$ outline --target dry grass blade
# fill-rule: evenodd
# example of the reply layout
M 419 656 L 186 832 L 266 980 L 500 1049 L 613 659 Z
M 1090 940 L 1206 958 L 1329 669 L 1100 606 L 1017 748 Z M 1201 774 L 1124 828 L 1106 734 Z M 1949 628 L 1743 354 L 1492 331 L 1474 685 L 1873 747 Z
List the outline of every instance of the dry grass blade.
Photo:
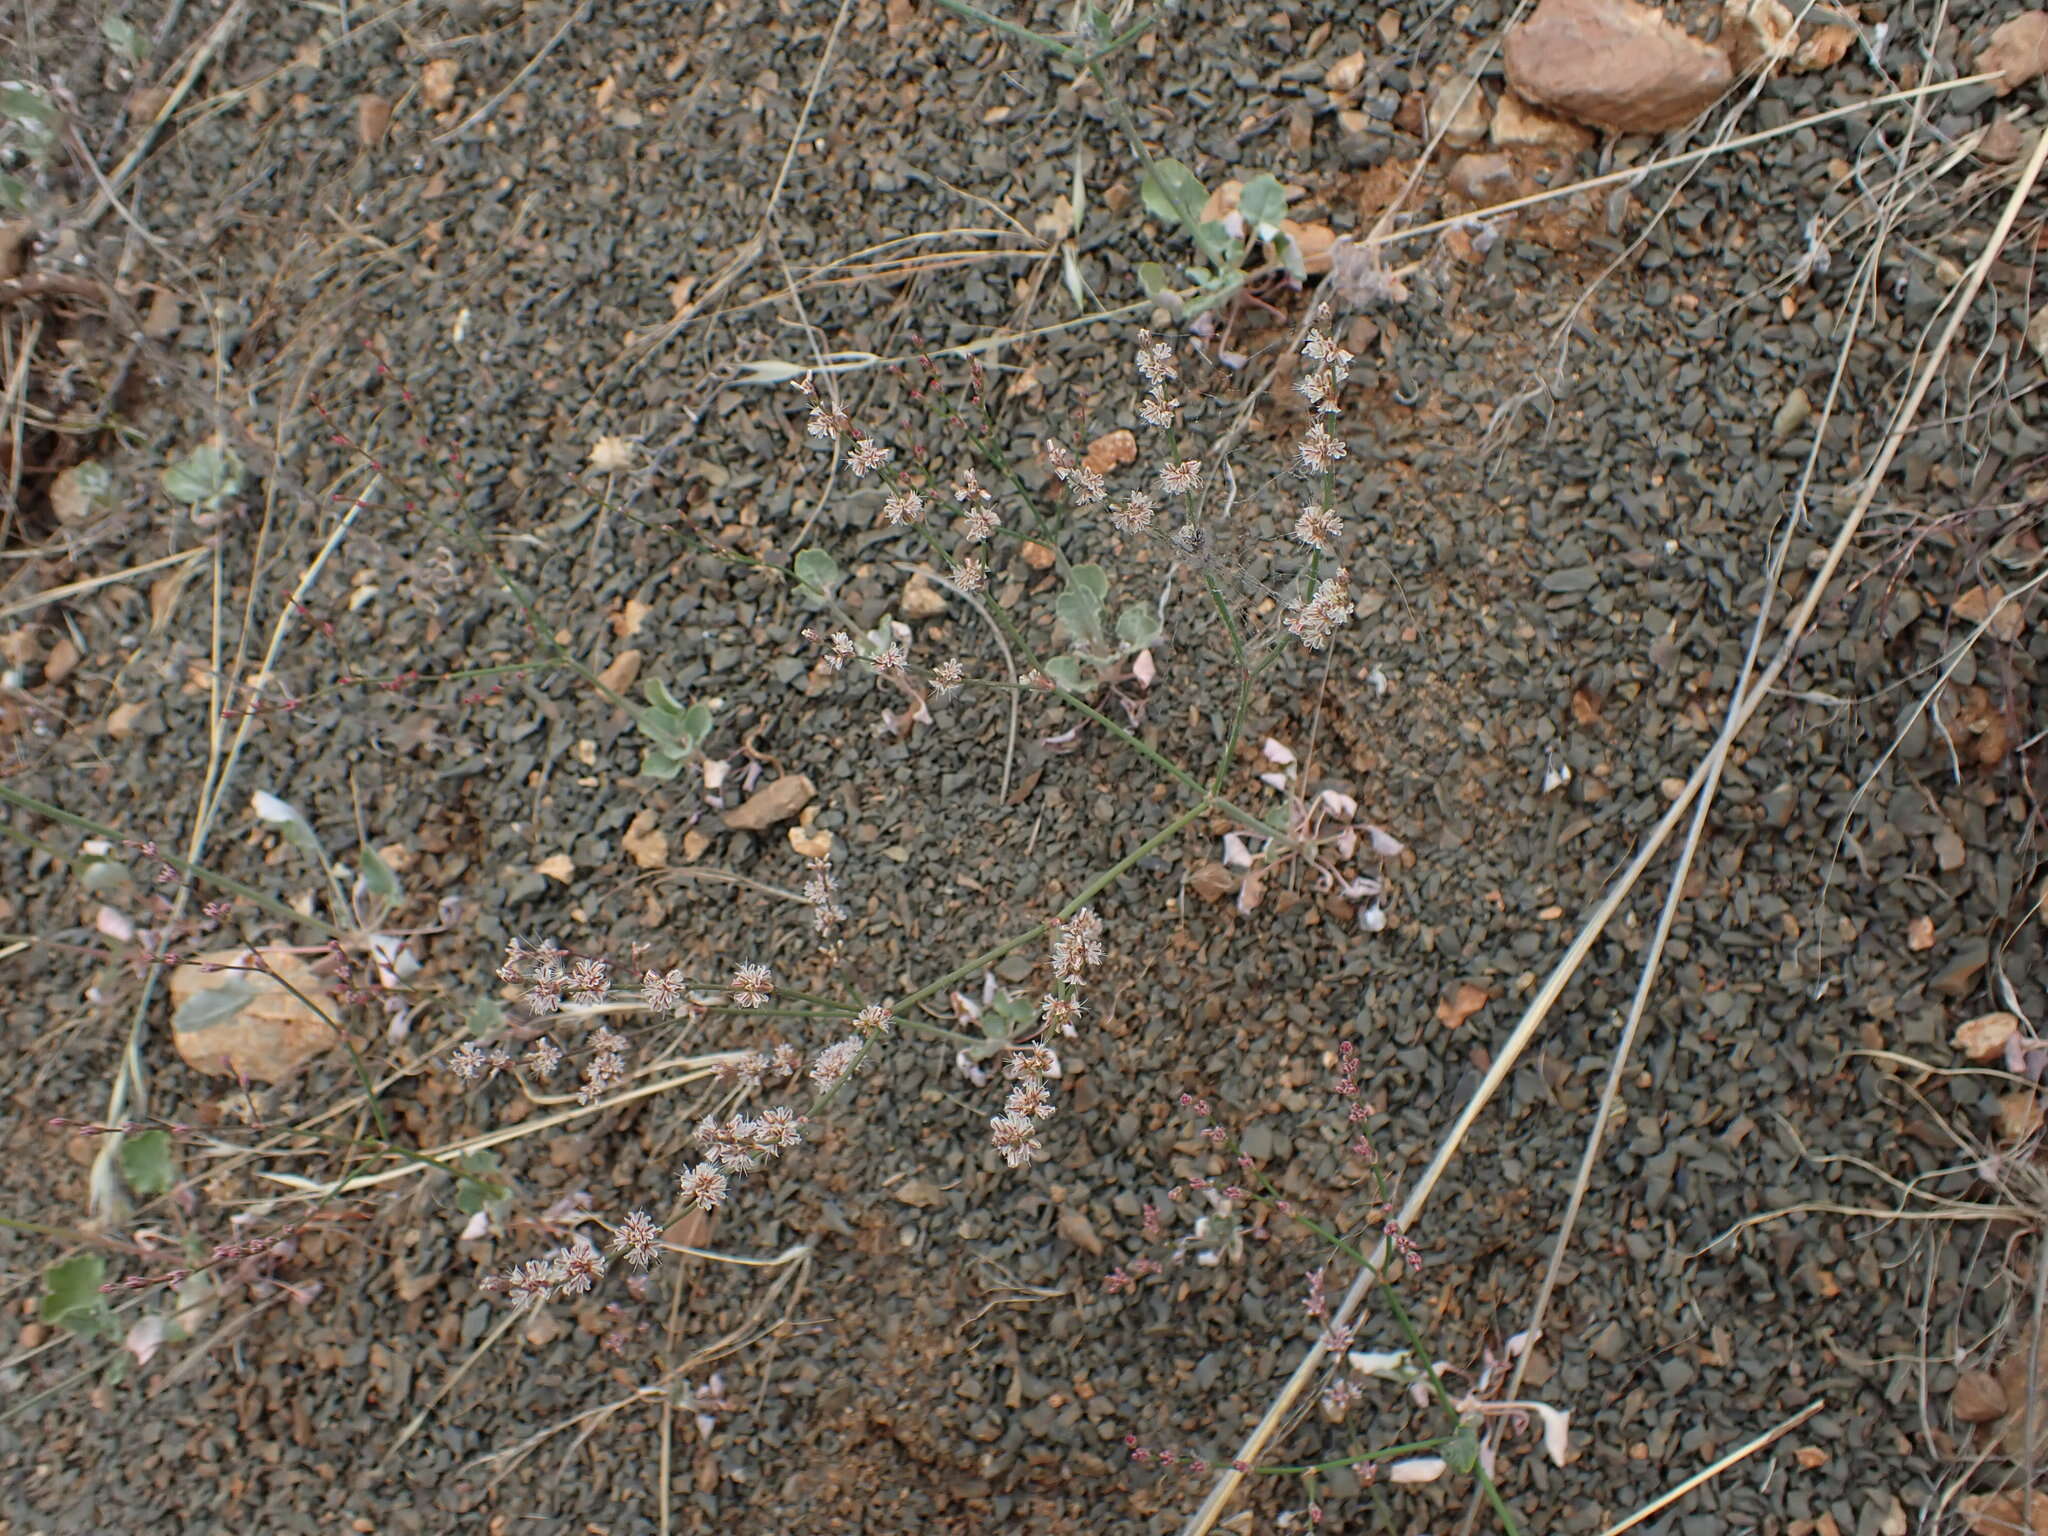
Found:
M 575 27 L 588 17 L 596 0 L 583 0 L 527 62 L 501 89 L 491 95 L 459 123 L 430 141 L 430 147 L 440 148 L 486 119 L 536 71 Z
M 52 603 L 65 601 L 106 586 L 173 566 L 186 566 L 205 554 L 209 546 L 202 545 L 149 561 L 139 565 L 60 585 L 0 607 L 0 620 L 7 620 Z
M 519 1309 L 507 1310 L 466 1359 L 447 1376 L 428 1401 L 400 1432 L 374 1470 L 380 1475 L 387 1470 L 403 1446 L 423 1427 L 434 1411 L 463 1378 L 524 1314 Z
M 1703 146 L 1642 165 L 1606 173 L 1488 206 L 1481 213 L 1489 220 L 1588 191 L 1637 181 L 1657 173 L 1757 146 L 1824 123 L 1931 96 L 1984 84 L 2000 77 L 1987 73 L 1895 91 L 1788 121 L 1781 126 Z M 1370 235 L 1358 243 L 1373 246 L 1392 245 L 1439 234 L 1469 223 L 1471 216 L 1459 214 L 1402 230 Z
M 474 1152 L 514 1143 L 531 1135 L 714 1076 L 721 1065 L 736 1059 L 739 1053 L 724 1053 L 695 1059 L 693 1070 L 568 1110 L 427 1150 L 423 1157 L 444 1163 Z M 258 1176 L 324 1200 L 354 1190 L 384 1185 L 431 1170 L 432 1162 L 407 1160 L 397 1167 L 327 1182 L 272 1170 L 261 1170 Z
M 1604 1531 L 1601 1536 L 1620 1536 L 1668 1507 L 1686 1495 L 1798 1427 L 1826 1408 L 1825 1400 L 1816 1400 L 1798 1413 L 1719 1459 Z
M 1403 1204 L 1398 1220 L 1403 1231 L 1411 1230 L 1472 1127 L 1507 1078 L 1601 934 L 1726 758 L 1737 736 L 1766 699 L 1792 660 L 1893 462 L 1914 425 L 1930 387 L 2048 159 L 2048 131 L 2036 137 L 1995 229 L 1957 288 L 1944 328 L 1923 362 L 1842 525 L 1788 625 L 1771 662 L 1728 718 L 1720 735 L 1616 883 L 1601 900 L 1494 1057 L 1488 1071 Z M 1326 1351 L 1317 1340 L 1230 1461 L 1252 1465 L 1320 1369 Z M 1244 1476 L 1227 1465 L 1203 1502 L 1182 1528 L 1183 1536 L 1206 1536 Z M 1387 1256 L 1385 1239 L 1380 1240 L 1333 1315 L 1333 1327 L 1350 1323 Z

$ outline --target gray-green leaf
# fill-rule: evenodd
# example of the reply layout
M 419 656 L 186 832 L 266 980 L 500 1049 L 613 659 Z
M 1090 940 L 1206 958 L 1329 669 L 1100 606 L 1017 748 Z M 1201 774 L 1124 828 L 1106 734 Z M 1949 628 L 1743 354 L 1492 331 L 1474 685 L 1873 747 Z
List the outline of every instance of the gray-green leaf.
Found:
M 679 730 L 683 742 L 693 751 L 697 750 L 710 733 L 713 721 L 712 710 L 706 705 L 700 702 L 693 704 L 682 713 Z
M 809 548 L 800 552 L 794 559 L 793 568 L 798 581 L 805 589 L 822 598 L 830 593 L 841 579 L 840 567 L 829 553 L 817 548 Z
M 1106 600 L 1109 585 L 1107 574 L 1101 566 L 1094 564 L 1082 564 L 1071 567 L 1067 574 L 1066 585 L 1069 590 L 1084 591 L 1091 594 L 1098 607 Z
M 43 1275 L 44 1286 L 39 1308 L 40 1318 L 85 1337 L 101 1333 L 111 1321 L 111 1312 L 99 1288 L 104 1283 L 106 1268 L 104 1260 L 95 1254 L 80 1254 L 46 1268 Z
M 1087 646 L 1099 647 L 1103 638 L 1100 603 L 1087 592 L 1070 590 L 1060 593 L 1054 604 L 1055 615 L 1071 637 Z
M 25 86 L 0 86 L 0 114 L 36 131 L 38 137 L 52 133 L 59 119 L 55 107 L 38 92 Z
M 1141 182 L 1141 198 L 1148 211 L 1162 221 L 1194 228 L 1199 221 L 1199 214 L 1207 199 L 1207 194 L 1201 183 L 1185 166 L 1172 159 L 1156 161 Z
M 138 1196 L 149 1197 L 167 1192 L 175 1182 L 171 1135 L 163 1129 L 151 1129 L 123 1138 L 118 1155 L 122 1173 L 130 1187 Z
M 1145 650 L 1157 642 L 1161 634 L 1161 626 L 1155 611 L 1144 604 L 1131 604 L 1120 611 L 1116 623 L 1116 631 L 1119 639 L 1129 651 Z
M 1289 235 L 1283 232 L 1276 235 L 1272 243 L 1287 273 L 1297 281 L 1305 281 L 1306 276 L 1305 259 L 1296 241 Z
M 102 33 L 113 47 L 131 65 L 140 62 L 148 53 L 148 41 L 139 30 L 123 18 L 111 16 L 104 19 L 101 24 Z
M 373 849 L 366 845 L 359 850 L 363 880 L 370 892 L 388 903 L 395 903 L 403 898 L 402 887 L 395 873 L 384 859 Z
M 479 1038 L 489 1036 L 501 1028 L 506 1020 L 503 1007 L 493 998 L 484 997 L 478 999 L 470 1008 L 465 1018 L 466 1025 L 471 1035 Z
M 166 492 L 175 500 L 190 506 L 211 507 L 237 494 L 242 484 L 243 463 L 232 449 L 213 444 L 203 444 L 166 468 L 161 479 Z
M 1285 215 L 1287 198 L 1281 183 L 1268 172 L 1254 178 L 1243 186 L 1239 200 L 1239 212 L 1259 239 L 1270 239 Z
M 1067 692 L 1076 694 L 1082 690 L 1083 676 L 1081 660 L 1073 655 L 1063 655 L 1049 660 L 1044 665 L 1045 674 Z

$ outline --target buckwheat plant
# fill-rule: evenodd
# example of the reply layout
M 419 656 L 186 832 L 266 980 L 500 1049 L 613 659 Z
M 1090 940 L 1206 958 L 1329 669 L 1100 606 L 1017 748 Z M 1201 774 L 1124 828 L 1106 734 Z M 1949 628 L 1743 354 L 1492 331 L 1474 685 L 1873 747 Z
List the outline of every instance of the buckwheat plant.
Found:
M 934 369 L 915 387 L 958 459 L 921 444 L 884 440 L 806 378 L 798 382 L 810 437 L 842 454 L 851 475 L 880 489 L 876 521 L 924 556 L 929 574 L 972 598 L 1017 554 L 1056 564 L 1065 581 L 1047 624 L 983 604 L 1015 668 L 993 671 L 985 658 L 915 655 L 910 630 L 887 617 L 864 625 L 844 603 L 840 563 L 821 547 L 799 551 L 784 574 L 826 620 L 805 630 L 825 674 L 859 673 L 896 692 L 907 707 L 884 711 L 884 730 L 941 729 L 931 707 L 968 688 L 1001 691 L 1068 712 L 1121 742 L 1186 794 L 1187 804 L 1153 837 L 1092 877 L 1055 913 L 898 999 L 829 997 L 782 989 L 765 966 L 740 958 L 724 977 L 642 966 L 616 970 L 609 957 L 568 952 L 550 939 L 513 941 L 497 974 L 515 1006 L 498 1038 L 467 1041 L 446 1060 L 449 1071 L 472 1087 L 507 1073 L 536 1084 L 573 1069 L 578 1103 L 601 1104 L 630 1079 L 633 1020 L 679 1020 L 700 1033 L 716 1019 L 743 1024 L 754 1038 L 719 1059 L 734 1105 L 781 1093 L 783 1103 L 698 1124 L 695 1160 L 676 1171 L 672 1212 L 713 1211 L 737 1198 L 745 1178 L 801 1147 L 814 1120 L 864 1064 L 907 1034 L 949 1041 L 971 1080 L 990 1081 L 980 1062 L 997 1065 L 1002 1097 L 988 1118 L 989 1146 L 1019 1172 L 1047 1154 L 1044 1139 L 1057 1112 L 1061 1051 L 1087 1048 L 1088 988 L 1110 938 L 1093 902 L 1125 872 L 1199 819 L 1224 815 L 1268 849 L 1312 843 L 1222 793 L 1244 729 L 1254 681 L 1292 647 L 1320 653 L 1353 613 L 1334 484 L 1346 445 L 1330 431 L 1353 360 L 1320 326 L 1306 330 L 1298 392 L 1311 418 L 1291 447 L 1280 484 L 1295 566 L 1277 588 L 1244 579 L 1249 564 L 1224 554 L 1220 522 L 1236 502 L 1234 467 L 1204 459 L 1174 346 L 1140 332 L 1133 413 L 1154 442 L 1153 463 L 1127 475 L 1054 439 L 1038 449 L 1057 494 L 1041 499 L 1009 457 L 978 366 L 959 405 L 944 392 Z M 1151 685 L 1179 570 L 1190 573 L 1239 676 L 1220 755 L 1206 778 L 1169 758 L 1097 705 L 1118 682 Z M 976 1038 L 929 1023 L 917 1006 L 1014 952 L 1042 945 L 1046 979 L 1034 1006 L 1001 1010 L 1001 1031 Z M 605 1256 L 581 1240 L 515 1264 L 494 1285 L 522 1305 L 585 1292 L 604 1276 Z M 1169 575 L 1157 597 L 1126 608 L 1110 630 L 1102 622 L 1110 562 L 1143 550 L 1164 557 Z M 644 1266 L 658 1258 L 665 1223 L 638 1209 L 611 1225 L 610 1253 Z M 821 941 L 843 921 L 828 863 L 813 861 L 804 893 Z M 767 1037 L 770 1030 L 813 1033 L 809 1042 Z

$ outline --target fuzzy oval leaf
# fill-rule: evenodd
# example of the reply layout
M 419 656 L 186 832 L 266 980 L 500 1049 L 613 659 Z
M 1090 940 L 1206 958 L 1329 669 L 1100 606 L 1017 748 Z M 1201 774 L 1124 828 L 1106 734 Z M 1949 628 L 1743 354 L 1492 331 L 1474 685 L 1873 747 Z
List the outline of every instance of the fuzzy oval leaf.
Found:
M 1054 604 L 1055 614 L 1069 636 L 1085 645 L 1099 649 L 1104 639 L 1101 622 L 1101 609 L 1099 603 L 1086 593 L 1074 591 L 1060 593 Z
M 660 679 L 651 677 L 643 681 L 643 691 L 648 700 L 656 709 L 672 715 L 681 715 L 684 709 L 673 697 Z
M 486 997 L 477 1000 L 468 1011 L 464 1021 L 471 1035 L 479 1038 L 489 1036 L 501 1028 L 505 1021 L 504 1009 L 495 999 Z
M 1147 210 L 1163 222 L 1178 224 L 1192 228 L 1198 221 L 1199 212 L 1207 200 L 1207 194 L 1200 181 L 1183 165 L 1173 159 L 1164 159 L 1154 163 L 1141 182 L 1141 198 Z
M 1285 191 L 1278 179 L 1269 173 L 1264 173 L 1245 183 L 1241 190 L 1238 205 L 1239 211 L 1261 239 L 1270 238 L 1277 230 L 1281 219 L 1285 217 L 1286 205 Z
M 1071 567 L 1066 578 L 1066 585 L 1069 590 L 1080 590 L 1090 592 L 1099 606 L 1106 598 L 1109 584 L 1107 574 L 1101 566 L 1094 564 L 1084 564 Z
M 1305 259 L 1298 243 L 1288 234 L 1281 232 L 1272 237 L 1272 245 L 1286 272 L 1298 282 L 1305 281 L 1306 275 Z
M 713 715 L 710 707 L 700 702 L 692 704 L 682 715 L 678 731 L 684 743 L 692 750 L 697 749 L 710 733 L 713 722 Z
M 214 444 L 202 444 L 166 468 L 162 477 L 163 488 L 175 500 L 190 506 L 210 506 L 235 495 L 241 487 L 243 463 L 233 450 Z
M 361 874 L 365 885 L 372 894 L 389 903 L 395 903 L 403 898 L 402 887 L 395 873 L 384 859 L 372 848 L 366 845 L 360 849 Z
M 167 1192 L 175 1182 L 175 1170 L 172 1158 L 172 1138 L 165 1129 L 151 1129 L 123 1139 L 118 1153 L 122 1175 L 136 1195 L 147 1197 Z
M 111 1314 L 99 1289 L 105 1280 L 106 1264 L 97 1254 L 79 1254 L 46 1268 L 43 1274 L 43 1291 L 39 1306 L 39 1318 L 87 1337 L 98 1333 Z
M 1049 660 L 1044 665 L 1045 674 L 1068 693 L 1079 693 L 1083 686 L 1082 662 L 1077 656 L 1063 655 Z
M 1131 604 L 1121 610 L 1116 621 L 1116 631 L 1119 639 L 1126 648 L 1134 651 L 1148 648 L 1159 640 L 1163 629 L 1154 610 L 1143 604 Z
M 120 17 L 110 16 L 101 21 L 102 34 L 130 65 L 141 62 L 149 53 L 148 39 L 132 24 Z
M 792 565 L 798 582 L 806 589 L 820 596 L 828 595 L 841 580 L 841 571 L 835 559 L 828 553 L 818 548 L 808 548 L 797 554 Z
M 1148 261 L 1137 264 L 1137 274 L 1146 296 L 1155 298 L 1164 293 L 1171 291 L 1171 276 L 1162 263 Z
M 685 758 L 673 752 L 659 748 L 650 748 L 644 753 L 641 771 L 644 776 L 664 781 L 676 778 L 685 764 Z
M 318 862 L 325 863 L 324 850 L 310 824 L 301 812 L 289 803 L 266 791 L 258 790 L 252 794 L 252 808 L 261 821 L 280 828 L 287 840 Z
M 11 83 L 0 87 L 0 115 L 37 131 L 39 136 L 51 133 L 59 120 L 55 107 L 34 89 Z

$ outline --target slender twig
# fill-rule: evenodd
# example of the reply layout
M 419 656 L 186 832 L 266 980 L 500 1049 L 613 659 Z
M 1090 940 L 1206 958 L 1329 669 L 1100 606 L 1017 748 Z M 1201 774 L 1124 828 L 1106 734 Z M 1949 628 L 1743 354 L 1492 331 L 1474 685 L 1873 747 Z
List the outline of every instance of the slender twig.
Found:
M 44 606 L 79 596 L 105 586 L 153 572 L 168 566 L 187 565 L 207 552 L 208 546 L 200 545 L 133 566 L 53 587 L 0 607 L 0 620 L 10 619 Z
M 1601 1536 L 1619 1536 L 1665 1509 L 1691 1492 L 1803 1424 L 1826 1408 L 1825 1400 L 1816 1400 L 1772 1429 L 1736 1448 L 1603 1532 Z
M 1007 677 L 1017 677 L 1014 657 L 1004 635 L 1002 627 L 979 599 L 942 573 L 925 567 L 900 563 L 900 568 L 921 573 L 954 593 L 970 606 L 990 629 L 1004 658 Z M 1022 690 L 1014 688 L 1011 692 L 1003 772 L 997 800 L 999 804 L 1007 803 L 1018 735 Z

